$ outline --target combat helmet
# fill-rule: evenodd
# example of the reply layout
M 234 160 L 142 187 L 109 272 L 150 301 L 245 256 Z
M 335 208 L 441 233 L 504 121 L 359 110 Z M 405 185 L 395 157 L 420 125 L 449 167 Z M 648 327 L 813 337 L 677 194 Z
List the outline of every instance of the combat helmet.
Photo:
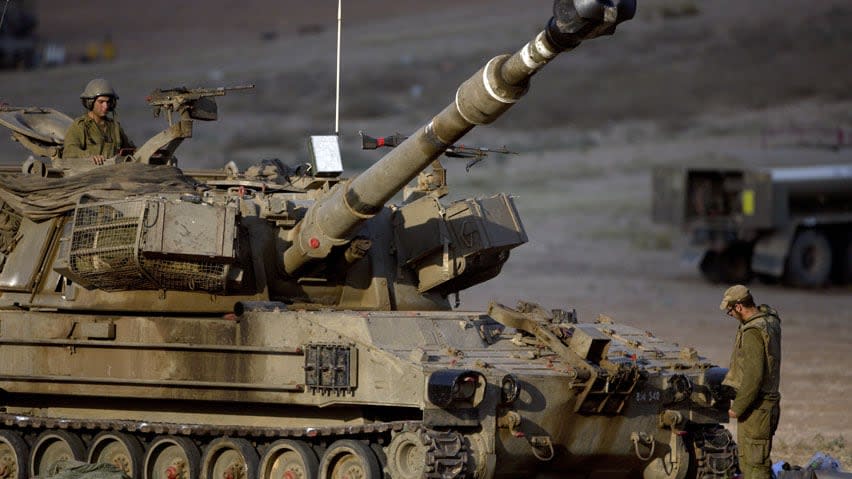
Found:
M 118 99 L 119 98 L 114 88 L 108 80 L 101 78 L 97 78 L 88 82 L 88 83 L 80 96 L 82 104 L 86 110 L 93 110 L 95 99 L 100 96 L 106 96 L 111 98 L 110 111 L 114 110 Z

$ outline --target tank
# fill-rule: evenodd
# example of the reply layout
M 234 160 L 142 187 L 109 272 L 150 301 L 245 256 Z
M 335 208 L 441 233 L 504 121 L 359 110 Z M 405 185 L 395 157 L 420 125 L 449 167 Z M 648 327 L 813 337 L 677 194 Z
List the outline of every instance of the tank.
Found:
M 214 119 L 216 89 L 158 89 L 148 101 L 169 113 L 170 127 L 131 155 L 95 169 L 63 162 L 55 144 L 46 160 L 29 160 L 24 174 L 2 181 L 0 301 L 0 477 L 19 478 L 48 474 L 57 461 L 68 459 L 116 464 L 132 478 L 371 478 L 641 477 L 650 479 L 731 477 L 736 469 L 735 445 L 725 427 L 730 394 L 719 386 L 725 372 L 695 352 L 603 316 L 584 324 L 570 308 L 548 309 L 527 302 L 510 307 L 494 302 L 484 311 L 454 310 L 452 294 L 497 276 L 512 250 L 528 240 L 512 196 L 504 194 L 446 202 L 444 173 L 436 159 L 475 126 L 492 122 L 525 94 L 531 77 L 555 57 L 589 39 L 613 33 L 617 24 L 634 16 L 634 1 L 557 0 L 544 30 L 514 54 L 495 57 L 460 86 L 452 103 L 364 172 L 351 180 L 342 178 L 333 137 L 312 137 L 313 162 L 294 168 L 269 160 L 247 170 L 183 171 L 173 166 L 175 149 L 197 119 Z M 34 125 L 20 109 L 8 111 L 3 124 Z M 392 205 L 390 199 L 405 189 L 404 201 Z

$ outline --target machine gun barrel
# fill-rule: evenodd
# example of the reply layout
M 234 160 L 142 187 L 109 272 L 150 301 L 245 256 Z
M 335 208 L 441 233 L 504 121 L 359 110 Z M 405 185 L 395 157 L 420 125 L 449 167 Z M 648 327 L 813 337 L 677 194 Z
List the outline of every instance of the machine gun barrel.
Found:
M 517 155 L 518 153 L 507 149 L 505 146 L 499 148 L 477 147 L 461 145 L 452 145 L 445 150 L 444 155 L 453 158 L 467 158 L 482 159 L 490 153 L 507 154 Z M 391 136 L 374 138 L 360 132 L 362 143 L 362 149 L 368 150 L 372 150 L 384 147 L 394 148 L 403 142 L 408 137 L 398 133 Z
M 495 57 L 459 87 L 454 101 L 431 120 L 359 176 L 335 189 L 326 197 L 314 204 L 300 224 L 292 230 L 292 245 L 284 252 L 284 270 L 294 276 L 309 260 L 325 258 L 334 246 L 344 244 L 359 225 L 379 212 L 384 204 L 449 148 L 477 125 L 489 124 L 498 118 L 527 92 L 530 78 L 562 52 L 571 50 L 585 40 L 613 33 L 618 23 L 632 18 L 636 8 L 636 0 L 554 0 L 553 15 L 544 30 L 514 54 Z
M 160 106 L 177 105 L 205 97 L 224 96 L 227 92 L 253 89 L 256 85 L 250 84 L 227 87 L 201 88 L 189 89 L 185 87 L 179 87 L 164 89 L 155 89 L 146 99 L 147 103 L 153 106 Z

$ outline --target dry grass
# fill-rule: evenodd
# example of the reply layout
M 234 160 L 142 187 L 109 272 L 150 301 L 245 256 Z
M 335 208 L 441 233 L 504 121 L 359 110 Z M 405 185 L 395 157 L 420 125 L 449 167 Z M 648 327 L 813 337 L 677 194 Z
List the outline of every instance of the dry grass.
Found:
M 700 9 L 696 3 L 692 2 L 673 2 L 659 6 L 659 13 L 663 19 L 671 19 L 695 16 L 700 14 Z
M 783 460 L 792 465 L 806 466 L 808 462 L 817 452 L 821 452 L 834 458 L 840 462 L 842 469 L 846 471 L 852 471 L 852 450 L 843 436 L 837 436 L 833 438 L 828 438 L 818 434 L 808 440 L 800 440 L 788 443 L 782 440 L 776 440 L 773 449 L 772 453 L 774 460 Z

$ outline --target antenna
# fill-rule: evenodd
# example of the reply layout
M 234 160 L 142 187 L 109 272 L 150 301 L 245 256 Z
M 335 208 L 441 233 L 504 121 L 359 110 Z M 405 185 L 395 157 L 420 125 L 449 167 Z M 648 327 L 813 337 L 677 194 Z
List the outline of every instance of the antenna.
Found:
M 4 21 L 7 8 L 10 2 L 10 0 L 6 0 L 5 4 L 3 9 L 2 16 L 0 16 L 0 27 L 1 29 Z
M 340 69 L 341 47 L 342 12 L 342 0 L 338 0 L 337 27 L 337 54 L 336 77 L 336 94 L 335 117 L 335 123 L 334 134 L 339 136 L 339 119 L 340 97 Z
M 340 98 L 340 68 L 341 46 L 342 0 L 338 0 L 337 58 L 336 89 L 335 122 L 334 135 L 312 135 L 309 140 L 308 146 L 314 174 L 317 176 L 338 177 L 343 170 L 339 144 L 339 120 Z

